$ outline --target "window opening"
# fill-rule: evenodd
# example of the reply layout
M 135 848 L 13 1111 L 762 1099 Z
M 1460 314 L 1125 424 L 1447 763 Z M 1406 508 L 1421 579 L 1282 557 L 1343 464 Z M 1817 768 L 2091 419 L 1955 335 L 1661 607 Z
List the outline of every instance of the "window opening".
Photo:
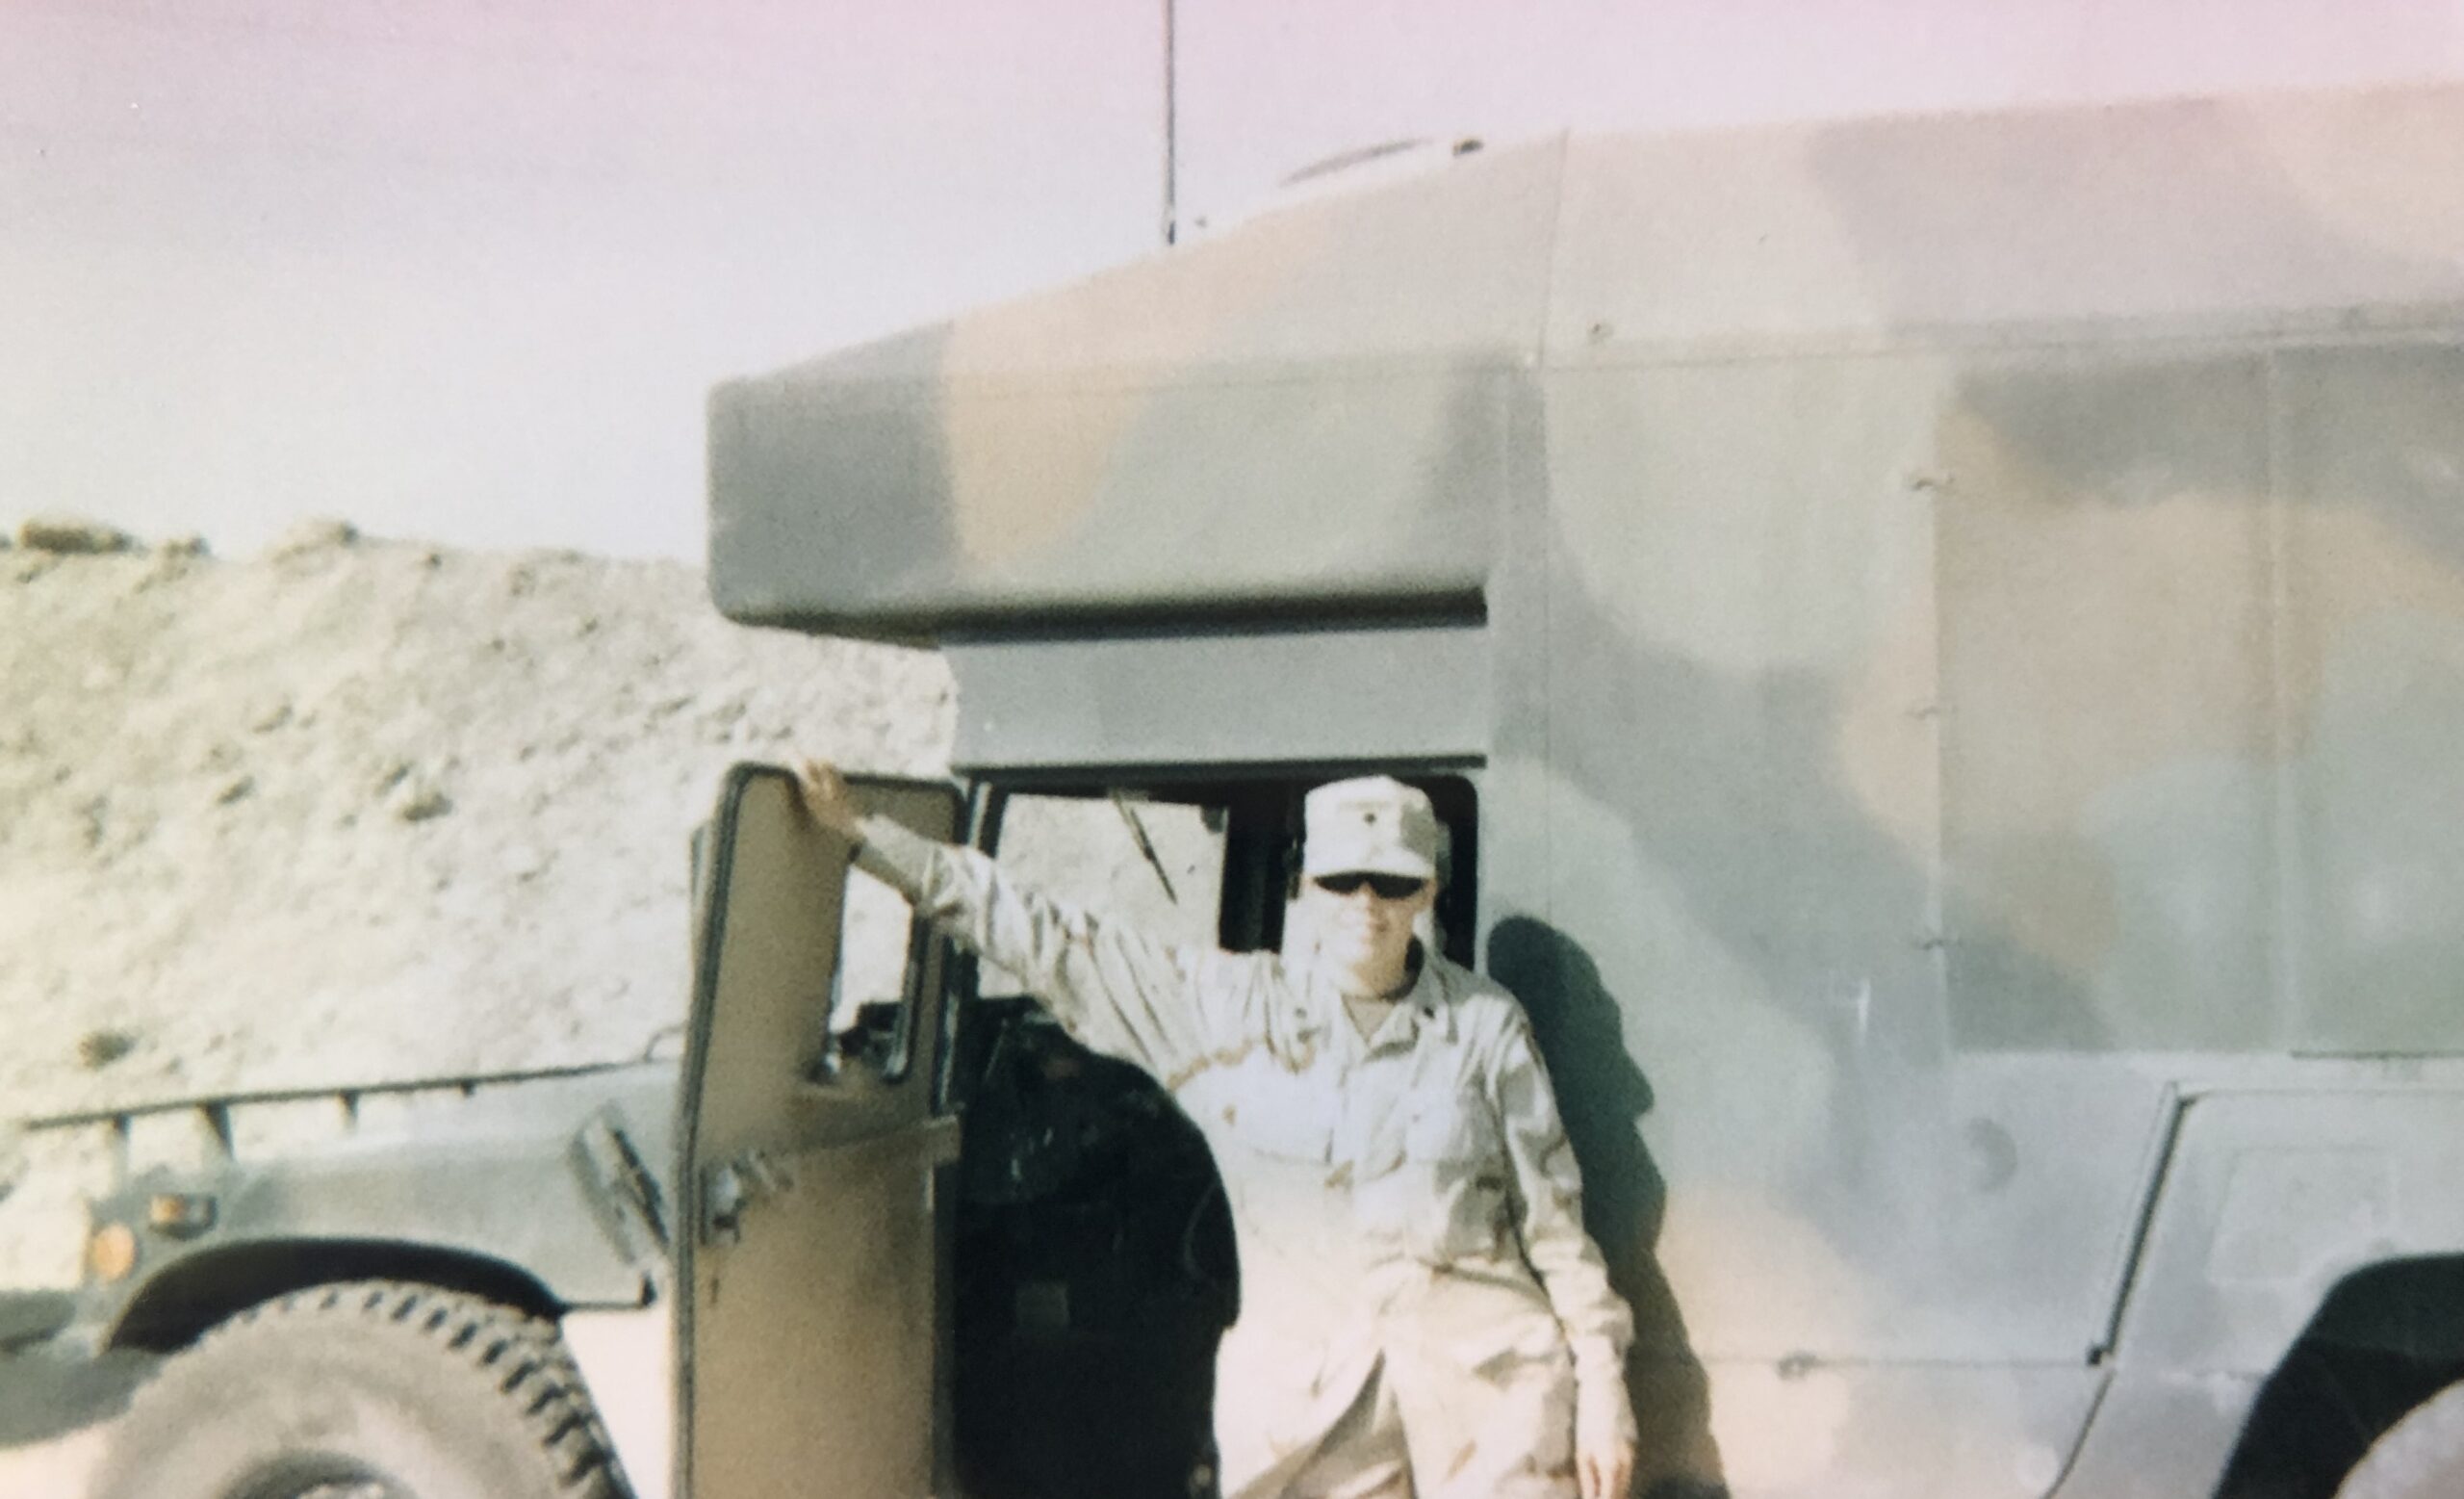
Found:
M 893 1082 L 906 1073 L 913 1028 L 912 970 L 919 934 L 911 906 L 897 890 L 860 867 L 847 870 L 837 964 L 826 1014 L 826 1029 L 811 1074 L 816 1082 L 831 1082 L 854 1072 Z
M 1238 951 L 1281 950 L 1298 935 L 1287 930 L 1292 903 L 1298 893 L 1305 792 L 1337 772 L 1301 779 L 1019 790 L 1002 796 L 994 846 L 1005 871 L 1036 890 L 1173 944 Z M 1441 824 L 1440 891 L 1428 933 L 1440 953 L 1470 966 L 1477 944 L 1477 798 L 1470 781 L 1460 776 L 1401 777 L 1429 794 Z M 986 965 L 980 992 L 989 995 L 1022 993 L 1018 980 Z
M 1109 788 L 1079 794 L 1014 793 L 1004 800 L 997 851 L 1004 870 L 1022 884 L 1072 905 L 1176 944 L 1213 944 L 1224 866 L 1220 812 L 1208 804 L 1159 800 L 1139 791 Z M 979 992 L 988 995 L 1023 994 L 1022 982 L 987 960 L 980 964 Z

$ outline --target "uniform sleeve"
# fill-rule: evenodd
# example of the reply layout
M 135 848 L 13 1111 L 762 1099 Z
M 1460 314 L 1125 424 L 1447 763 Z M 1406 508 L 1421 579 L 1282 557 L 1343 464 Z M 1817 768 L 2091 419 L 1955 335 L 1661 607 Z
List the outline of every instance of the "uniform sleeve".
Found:
M 1132 1063 L 1160 1077 L 1176 1076 L 1221 1043 L 1210 1036 L 1199 983 L 1213 952 L 1189 952 L 1020 886 L 985 854 L 925 839 L 888 819 L 867 816 L 857 864 L 903 892 L 922 916 L 962 945 L 1020 976 L 1034 995 L 1079 1040 L 1095 1050 Z
M 1546 1070 L 1533 1044 L 1527 1021 L 1518 1007 L 1496 1055 L 1490 1076 L 1519 1206 L 1519 1228 L 1527 1257 L 1540 1279 L 1572 1349 L 1576 1372 L 1578 1431 L 1620 1432 L 1631 1441 L 1635 1426 L 1625 1382 L 1625 1357 L 1633 1336 L 1632 1315 L 1625 1302 L 1608 1284 L 1604 1259 L 1582 1225 L 1580 1176 Z

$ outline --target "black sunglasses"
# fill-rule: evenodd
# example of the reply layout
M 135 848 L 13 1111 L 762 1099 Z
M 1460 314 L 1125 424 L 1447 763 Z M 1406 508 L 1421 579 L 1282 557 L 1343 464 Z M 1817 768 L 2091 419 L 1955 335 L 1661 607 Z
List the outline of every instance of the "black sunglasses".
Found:
M 1320 889 L 1335 895 L 1351 895 L 1366 887 L 1382 900 L 1399 901 L 1419 893 L 1428 883 L 1424 879 L 1390 874 L 1364 872 L 1343 872 L 1313 877 L 1313 883 Z

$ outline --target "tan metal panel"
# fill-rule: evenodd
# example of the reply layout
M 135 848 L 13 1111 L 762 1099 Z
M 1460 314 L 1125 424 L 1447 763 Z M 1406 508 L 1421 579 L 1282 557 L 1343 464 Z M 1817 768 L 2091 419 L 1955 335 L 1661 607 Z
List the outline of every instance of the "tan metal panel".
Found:
M 2272 964 L 2274 733 L 2268 400 L 2265 362 L 2247 353 L 2150 360 L 2085 352 L 1971 366 L 1944 409 L 1940 541 L 1948 952 L 1960 1039 L 1965 1047 L 2230 1049 L 2267 1043 L 2284 1031 Z
M 915 1004 L 907 1021 L 908 1065 L 816 1072 L 842 940 L 837 916 L 849 848 L 801 811 L 792 780 L 771 767 L 737 766 L 730 775 L 713 836 L 714 871 L 685 1070 L 682 1108 L 688 1131 L 679 1193 L 680 1491 L 706 1499 L 761 1499 L 822 1475 L 851 1493 L 922 1496 L 934 1484 L 939 1402 L 940 1213 L 935 1174 L 956 1154 L 958 1121 L 931 1109 L 938 1002 Z M 955 834 L 956 796 L 948 788 L 903 784 L 858 788 L 866 804 L 945 839 Z M 938 962 L 926 961 L 920 990 L 938 999 Z
M 1570 149 L 1548 342 L 1553 362 L 1637 351 L 1872 341 L 1892 335 L 2133 324 L 2134 331 L 2265 324 L 2285 314 L 2384 316 L 2464 301 L 2464 173 L 2455 169 L 2455 142 L 2464 139 L 2464 89 L 2424 88 L 1909 117 L 1578 141 Z
M 2464 1052 L 2464 861 L 2456 852 L 2464 819 L 2464 342 L 2322 349 L 2278 357 L 2285 504 L 2288 805 L 2286 922 L 2298 967 L 2297 1045 L 2307 1050 L 2404 1053 Z
M 966 709 L 952 754 L 957 765 L 1043 766 L 1475 759 L 1486 751 L 1492 728 L 1492 637 L 1481 626 L 1365 626 L 1323 630 L 957 644 L 946 650 Z

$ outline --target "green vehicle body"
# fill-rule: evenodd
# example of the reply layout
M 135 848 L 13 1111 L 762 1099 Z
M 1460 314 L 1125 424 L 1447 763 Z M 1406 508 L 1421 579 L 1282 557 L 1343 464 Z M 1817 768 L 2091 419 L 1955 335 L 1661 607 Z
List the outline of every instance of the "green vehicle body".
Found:
M 124 1275 L 87 1275 L 76 1289 L 0 1293 L 0 1446 L 45 1439 L 116 1413 L 160 1362 L 244 1308 L 317 1282 L 387 1279 L 438 1285 L 547 1318 L 645 1307 L 663 1297 L 670 1265 L 668 1242 L 677 1070 L 673 1054 L 640 1063 L 432 1078 L 364 1087 L 204 1096 L 24 1121 L 32 1135 L 82 1140 L 105 1153 L 111 1185 L 87 1202 L 87 1234 L 122 1230 L 136 1249 Z

